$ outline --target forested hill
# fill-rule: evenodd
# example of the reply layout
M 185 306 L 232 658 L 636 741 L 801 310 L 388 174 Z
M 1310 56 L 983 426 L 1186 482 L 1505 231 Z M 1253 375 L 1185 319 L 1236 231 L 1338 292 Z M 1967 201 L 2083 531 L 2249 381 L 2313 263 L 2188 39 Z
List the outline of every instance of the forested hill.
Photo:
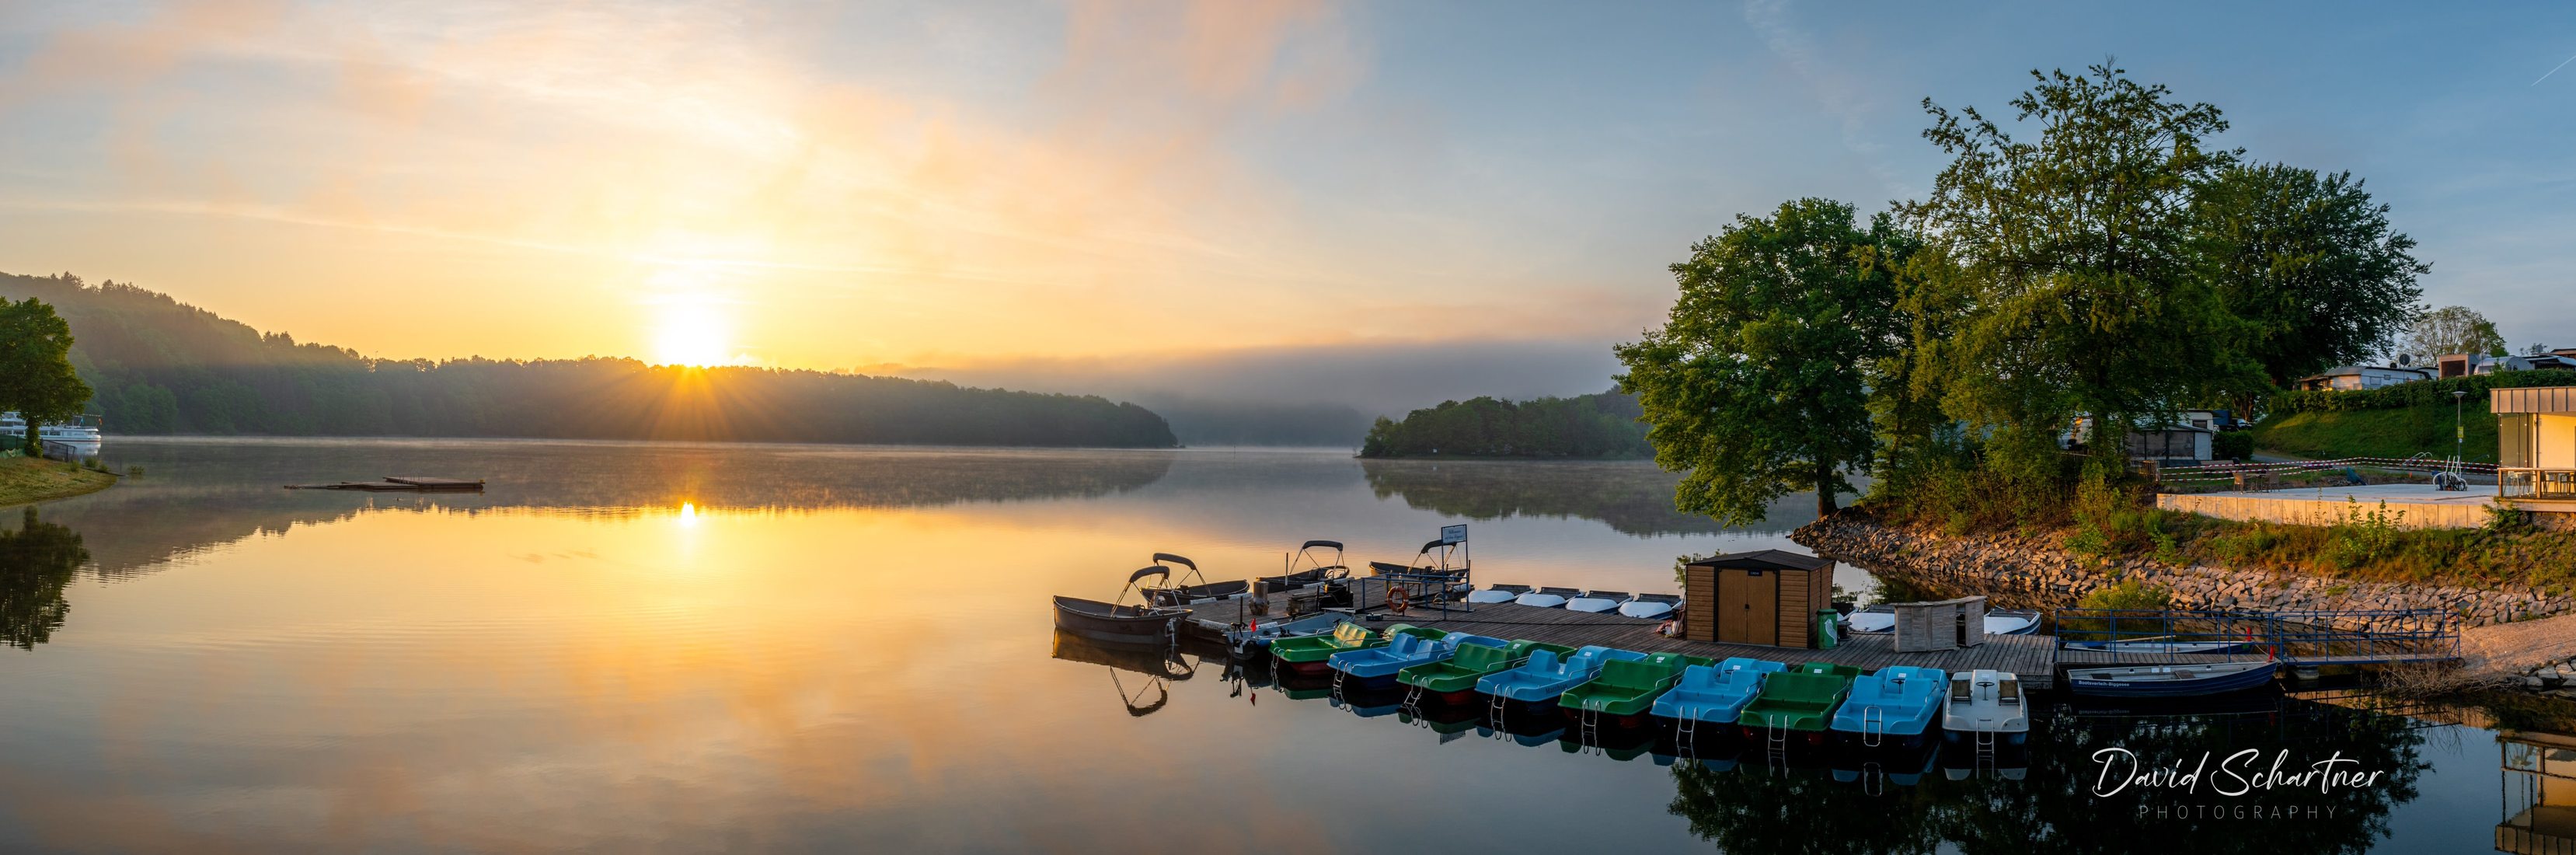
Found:
M 1482 396 L 1465 402 L 1446 401 L 1433 408 L 1414 410 L 1401 422 L 1379 418 L 1368 434 L 1360 454 L 1364 457 L 1400 457 L 1423 456 L 1470 457 L 1608 458 L 1652 456 L 1639 404 L 1630 396 L 1613 391 L 1570 398 L 1539 398 L 1519 403 Z
M 68 321 L 76 340 L 70 358 L 96 393 L 88 411 L 104 414 L 110 433 L 658 439 L 1047 446 L 1170 447 L 1177 443 L 1163 417 L 1141 407 L 1096 397 L 965 388 L 942 382 L 770 369 L 657 367 L 623 358 L 521 361 L 474 358 L 441 361 L 369 359 L 349 350 L 266 333 L 131 284 L 88 285 L 68 274 L 46 277 L 0 274 L 0 297 L 43 299 Z

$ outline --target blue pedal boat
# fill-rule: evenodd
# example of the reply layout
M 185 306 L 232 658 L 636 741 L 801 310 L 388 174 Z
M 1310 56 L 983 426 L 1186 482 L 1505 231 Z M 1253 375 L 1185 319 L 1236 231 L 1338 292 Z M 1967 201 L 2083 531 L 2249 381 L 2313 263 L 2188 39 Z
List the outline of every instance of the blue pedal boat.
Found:
M 1850 692 L 1829 726 L 1838 745 L 1860 748 L 1913 748 L 1927 743 L 1941 712 L 1942 694 L 1949 675 L 1941 669 L 1907 666 L 1888 666 L 1856 679 Z
M 1340 673 L 1334 679 L 1344 688 L 1369 689 L 1395 686 L 1398 672 L 1405 668 L 1445 660 L 1453 656 L 1460 644 L 1481 644 L 1500 648 L 1508 645 L 1505 640 L 1459 632 L 1451 632 L 1436 640 L 1410 635 L 1397 635 L 1387 646 L 1334 653 L 1327 659 L 1329 667 Z
M 1518 667 L 1481 678 L 1476 685 L 1477 691 L 1490 697 L 1496 707 L 1516 702 L 1533 709 L 1552 707 L 1565 690 L 1590 680 L 1596 676 L 1604 663 L 1614 660 L 1644 661 L 1646 654 L 1597 646 L 1585 646 L 1563 657 L 1545 649 L 1533 650 L 1527 662 Z
M 1677 741 L 1693 742 L 1699 727 L 1706 724 L 1716 724 L 1722 734 L 1737 722 L 1745 707 L 1760 693 L 1765 675 L 1787 670 L 1785 663 L 1732 656 L 1714 665 L 1693 665 L 1686 667 L 1674 688 L 1657 698 L 1651 710 L 1655 717 L 1672 720 Z
M 2066 670 L 2070 691 L 2077 695 L 2138 698 L 2203 696 L 2260 688 L 2270 684 L 2278 670 L 2278 663 L 2273 661 L 2177 665 L 2079 668 Z

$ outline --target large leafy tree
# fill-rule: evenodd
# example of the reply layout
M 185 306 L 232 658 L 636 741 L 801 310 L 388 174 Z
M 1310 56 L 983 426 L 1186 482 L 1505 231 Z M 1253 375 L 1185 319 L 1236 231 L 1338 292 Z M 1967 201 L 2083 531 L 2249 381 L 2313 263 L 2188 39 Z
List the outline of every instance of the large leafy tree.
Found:
M 1895 310 L 1898 294 L 1893 272 L 1913 243 L 1884 215 L 1859 228 L 1850 204 L 1811 198 L 1784 203 L 1770 218 L 1743 216 L 1721 233 L 1698 242 L 1689 258 L 1671 267 L 1681 291 L 1665 326 L 1615 350 L 1627 371 L 1616 379 L 1642 406 L 1658 464 L 1687 474 L 1676 489 L 1676 507 L 1735 523 L 1761 519 L 1769 501 L 1793 491 L 1814 490 L 1820 514 L 1836 509 L 1835 492 L 1851 490 L 1843 473 L 1871 467 L 1875 445 L 1869 410 L 1873 368 L 1899 347 L 1906 326 Z
M 2426 362 L 2444 355 L 2466 353 L 2499 356 L 2507 355 L 2506 343 L 2492 322 L 2477 311 L 2461 306 L 2452 306 L 2423 312 L 2412 320 L 2396 351 Z
M 2413 257 L 2414 240 L 2391 229 L 2385 204 L 2378 204 L 2349 173 L 2321 174 L 2313 170 L 2273 164 L 2230 168 L 2197 188 L 2195 203 L 2202 273 L 2218 291 L 2223 307 L 2242 324 L 2229 344 L 2242 348 L 2261 373 L 2239 382 L 2238 398 L 2288 387 L 2297 379 L 2336 365 L 2363 362 L 2385 351 L 2412 318 L 2422 291 L 2416 280 L 2430 268 Z
M 68 354 L 74 340 L 68 325 L 50 306 L 32 297 L 15 302 L 0 300 L 0 409 L 17 411 L 26 421 L 28 448 L 37 448 L 37 429 L 40 423 L 59 423 L 77 417 L 91 396 L 91 388 L 76 375 Z
M 1952 271 L 1923 281 L 1916 297 L 1925 312 L 1953 320 L 1949 340 L 1916 342 L 1917 388 L 1939 388 L 1945 413 L 1992 432 L 1993 446 L 2010 469 L 2053 466 L 2056 432 L 2081 415 L 2095 418 L 2094 448 L 2109 462 L 2122 456 L 2128 425 L 2206 393 L 2215 379 L 2242 371 L 2241 357 L 2222 343 L 2231 326 L 2217 293 L 2194 271 L 2192 191 L 2235 163 L 2238 152 L 2210 147 L 2209 138 L 2228 127 L 2215 106 L 2173 101 L 2165 87 L 2138 83 L 2110 65 L 2098 65 L 2087 75 L 2032 72 L 2037 85 L 2009 103 L 2036 138 L 2020 139 L 1973 108 L 1953 112 L 1925 100 L 1935 124 L 1923 135 L 1953 156 L 1926 200 L 1903 205 L 1904 215 Z

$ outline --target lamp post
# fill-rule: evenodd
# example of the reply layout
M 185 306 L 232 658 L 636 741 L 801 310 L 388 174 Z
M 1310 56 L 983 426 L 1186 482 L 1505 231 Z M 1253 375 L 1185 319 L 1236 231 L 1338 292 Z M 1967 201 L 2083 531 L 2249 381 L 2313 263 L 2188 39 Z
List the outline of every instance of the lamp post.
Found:
M 2463 410 L 2466 391 L 2455 389 L 2452 393 L 2455 399 L 2455 469 L 2459 462 L 2463 460 L 2465 435 Z

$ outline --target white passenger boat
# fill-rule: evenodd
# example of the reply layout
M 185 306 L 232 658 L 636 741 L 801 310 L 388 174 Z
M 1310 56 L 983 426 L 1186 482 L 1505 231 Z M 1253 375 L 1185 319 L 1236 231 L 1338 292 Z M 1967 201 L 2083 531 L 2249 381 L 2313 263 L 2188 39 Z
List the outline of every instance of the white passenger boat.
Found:
M 48 455 L 78 460 L 99 457 L 102 445 L 102 434 L 97 426 L 88 424 L 43 424 L 38 427 L 38 437 Z M 15 412 L 0 413 L 0 435 L 23 436 L 26 429 L 26 422 Z
M 1943 725 L 1945 739 L 1954 742 L 1972 742 L 1982 746 L 2023 744 L 2026 740 L 2030 725 L 2028 703 L 2019 686 L 2017 675 L 2010 672 L 1979 669 L 1971 672 L 1952 672 L 1944 708 Z

